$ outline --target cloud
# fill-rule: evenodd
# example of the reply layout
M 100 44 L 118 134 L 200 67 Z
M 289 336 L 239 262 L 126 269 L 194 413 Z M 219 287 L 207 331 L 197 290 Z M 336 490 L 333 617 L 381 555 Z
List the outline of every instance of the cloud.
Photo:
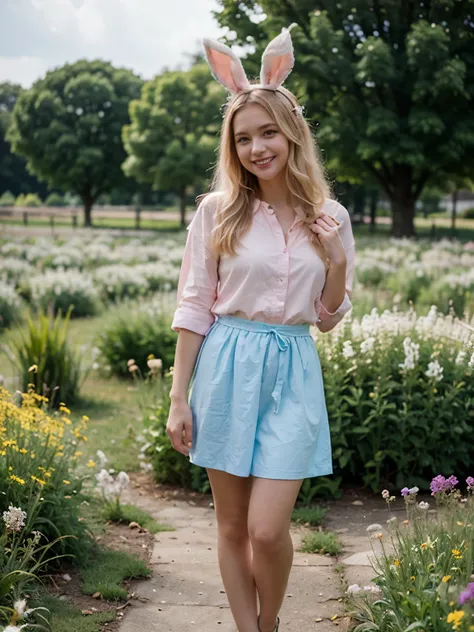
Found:
M 48 69 L 82 58 L 102 58 L 110 61 L 116 65 L 131 68 L 147 80 L 165 68 L 187 67 L 186 53 L 193 53 L 200 49 L 199 41 L 203 36 L 218 37 L 222 33 L 210 11 L 218 9 L 217 0 L 0 0 L 0 80 L 12 80 L 28 86 Z

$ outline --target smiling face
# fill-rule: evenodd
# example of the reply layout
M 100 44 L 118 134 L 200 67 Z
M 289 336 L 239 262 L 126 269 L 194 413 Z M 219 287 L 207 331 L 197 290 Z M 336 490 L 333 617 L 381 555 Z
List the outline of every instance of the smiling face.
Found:
M 237 111 L 233 119 L 233 131 L 236 150 L 240 161 L 244 168 L 255 175 L 260 179 L 272 180 L 283 174 L 288 160 L 289 150 L 289 142 L 268 112 L 260 105 L 254 103 L 245 105 Z

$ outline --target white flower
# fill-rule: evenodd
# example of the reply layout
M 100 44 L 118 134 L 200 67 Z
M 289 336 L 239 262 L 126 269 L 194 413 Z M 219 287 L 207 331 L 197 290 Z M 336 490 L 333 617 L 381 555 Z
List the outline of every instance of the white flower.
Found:
M 369 533 L 375 532 L 379 532 L 382 530 L 382 526 L 380 524 L 376 523 L 373 524 L 368 526 L 366 530 Z
M 343 352 L 342 350 L 343 357 L 347 359 L 352 357 L 356 355 L 356 354 L 352 346 L 352 342 L 350 340 L 346 340 L 343 344 Z
M 17 613 L 20 617 L 23 617 L 25 613 L 27 608 L 27 604 L 26 599 L 22 599 L 15 602 L 14 603 L 14 608 Z
M 126 488 L 129 485 L 130 481 L 129 477 L 127 473 L 123 471 L 120 471 L 116 479 L 122 488 Z
M 455 364 L 458 365 L 464 364 L 465 360 L 467 356 L 467 352 L 463 351 L 459 351 L 455 361 Z
M 419 353 L 420 345 L 414 342 L 408 337 L 406 337 L 403 342 L 405 357 L 404 362 L 399 365 L 402 370 L 412 370 L 414 369 L 419 358 Z
M 375 585 L 367 585 L 363 587 L 363 590 L 366 592 L 376 594 L 380 594 L 381 592 L 381 588 Z
M 149 367 L 153 374 L 157 373 L 161 371 L 163 366 L 163 363 L 161 359 L 151 359 L 147 361 L 148 368 Z
M 388 499 L 390 496 L 390 492 L 386 489 L 382 491 L 382 496 L 384 499 Z
M 17 508 L 10 505 L 8 511 L 3 512 L 3 520 L 8 530 L 19 532 L 25 525 L 25 521 L 27 517 L 27 513 L 21 510 L 21 508 Z
M 372 336 L 361 342 L 360 349 L 361 353 L 364 354 L 368 353 L 373 350 L 374 345 L 376 338 Z
M 98 450 L 96 453 L 97 458 L 99 459 L 101 469 L 102 468 L 104 468 L 106 463 L 109 461 L 103 452 L 104 451 Z
M 350 594 L 355 594 L 360 592 L 361 591 L 361 587 L 357 584 L 353 584 L 348 587 L 347 592 Z
M 409 494 L 412 495 L 417 494 L 419 492 L 419 488 L 415 486 L 416 487 L 414 487 L 410 489 L 409 490 Z
M 152 470 L 153 469 L 153 465 L 151 463 L 147 463 L 142 461 L 141 463 L 140 461 L 140 467 L 143 471 L 147 472 Z
M 428 364 L 428 371 L 424 372 L 427 377 L 431 377 L 435 379 L 435 381 L 439 381 L 442 380 L 443 376 L 443 371 L 445 370 L 441 366 L 437 360 L 433 361 Z
M 429 508 L 429 503 L 427 502 L 421 501 L 419 504 L 419 508 L 425 510 Z

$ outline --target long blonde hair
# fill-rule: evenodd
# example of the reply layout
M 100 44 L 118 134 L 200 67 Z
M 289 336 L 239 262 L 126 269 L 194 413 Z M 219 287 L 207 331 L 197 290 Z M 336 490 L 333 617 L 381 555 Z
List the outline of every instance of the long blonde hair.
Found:
M 228 102 L 224 116 L 221 131 L 218 160 L 209 192 L 216 191 L 220 193 L 216 219 L 216 226 L 213 232 L 211 244 L 216 258 L 224 254 L 235 255 L 237 246 L 251 226 L 254 200 L 259 190 L 257 177 L 245 169 L 239 160 L 235 144 L 233 129 L 233 122 L 236 112 L 248 104 L 257 104 L 263 107 L 275 121 L 289 142 L 289 154 L 286 170 L 286 181 L 298 213 L 303 221 L 305 230 L 313 246 L 325 263 L 326 255 L 315 234 L 309 227 L 321 214 L 321 210 L 325 200 L 330 197 L 330 191 L 320 159 L 318 150 L 309 126 L 299 108 L 295 97 L 291 92 L 282 87 L 277 90 L 264 89 L 255 87 L 250 90 L 239 92 Z

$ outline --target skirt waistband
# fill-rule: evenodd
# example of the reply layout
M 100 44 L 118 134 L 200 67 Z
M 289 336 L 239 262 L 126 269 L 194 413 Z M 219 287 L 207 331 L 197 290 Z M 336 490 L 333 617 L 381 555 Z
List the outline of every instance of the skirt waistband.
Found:
M 305 323 L 306 324 L 285 325 L 281 324 L 271 324 L 259 321 L 253 321 L 232 316 L 226 315 L 219 316 L 216 322 L 231 327 L 261 333 L 278 333 L 284 336 L 310 336 L 310 325 Z

